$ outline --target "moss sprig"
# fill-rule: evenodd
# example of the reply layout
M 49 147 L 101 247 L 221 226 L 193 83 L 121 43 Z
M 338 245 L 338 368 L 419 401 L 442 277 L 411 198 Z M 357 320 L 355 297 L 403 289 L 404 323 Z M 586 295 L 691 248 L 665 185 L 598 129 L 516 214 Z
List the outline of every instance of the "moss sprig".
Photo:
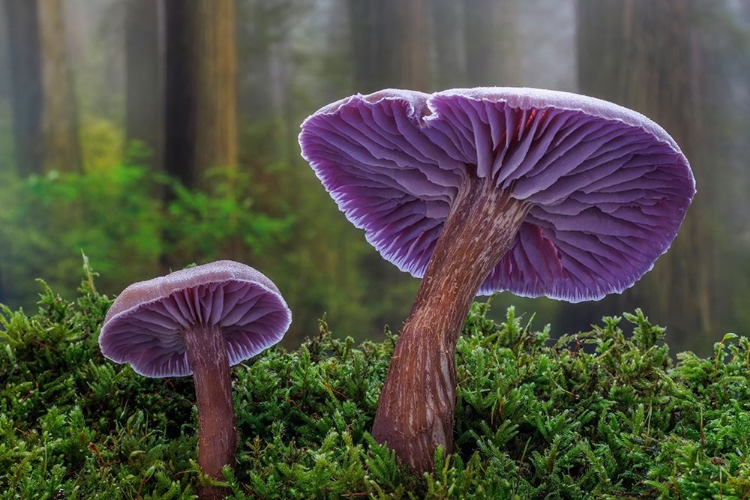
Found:
M 641 310 L 605 319 L 589 331 L 553 338 L 550 326 L 535 330 L 529 318 L 509 308 L 502 323 L 488 318 L 489 302 L 473 305 L 457 348 L 458 399 L 455 431 L 456 449 L 447 456 L 437 453 L 435 472 L 416 477 L 396 461 L 393 453 L 373 440 L 369 432 L 396 337 L 356 345 L 351 338 L 334 334 L 324 317 L 304 344 L 292 352 L 277 347 L 233 368 L 233 388 L 240 441 L 235 471 L 224 471 L 233 498 L 369 498 L 382 499 L 435 498 L 562 498 L 750 498 L 750 352 L 748 338 L 728 333 L 706 359 L 684 352 L 671 359 L 665 340 L 666 330 L 650 323 Z M 94 274 L 87 264 L 77 300 L 64 301 L 42 282 L 39 310 L 33 315 L 0 307 L 0 499 L 23 498 L 194 498 L 200 472 L 194 460 L 196 413 L 191 379 L 178 378 L 153 380 L 138 376 L 129 367 L 111 364 L 98 353 L 97 334 L 111 300 L 96 291 Z

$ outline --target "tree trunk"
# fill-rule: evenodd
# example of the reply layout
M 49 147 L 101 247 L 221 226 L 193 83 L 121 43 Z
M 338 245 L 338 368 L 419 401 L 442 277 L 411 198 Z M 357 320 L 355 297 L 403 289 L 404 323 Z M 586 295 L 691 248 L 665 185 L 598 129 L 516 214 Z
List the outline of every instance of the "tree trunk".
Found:
M 128 0 L 126 7 L 125 45 L 126 85 L 126 119 L 125 130 L 127 143 L 137 141 L 148 149 L 149 156 L 144 160 L 148 166 L 155 170 L 161 169 L 162 141 L 162 91 L 160 69 L 160 56 L 158 3 L 153 0 Z
M 381 0 L 377 1 L 365 0 L 349 0 L 350 31 L 356 90 L 362 93 L 368 93 L 388 87 L 405 88 L 413 90 L 427 90 L 431 81 L 429 72 L 428 45 L 427 5 L 426 0 Z
M 519 49 L 518 16 L 518 0 L 473 0 L 464 3 L 465 12 L 464 21 L 464 31 L 467 66 L 466 78 L 469 86 L 516 86 L 522 84 Z
M 166 22 L 167 38 L 165 140 L 164 160 L 166 171 L 189 188 L 202 188 L 206 186 L 205 177 L 206 171 L 215 167 L 236 168 L 238 149 L 236 109 L 234 0 L 166 0 Z
M 12 93 L 16 168 L 21 176 L 52 170 L 69 171 L 80 171 L 81 165 L 78 135 L 76 103 L 66 49 L 64 25 L 60 0 L 5 0 L 9 39 L 9 52 Z
M 428 55 L 428 13 L 426 0 L 348 0 L 350 46 L 356 92 L 369 93 L 390 87 L 424 91 L 429 90 L 431 84 Z M 365 303 L 382 303 L 384 297 L 394 297 L 394 291 L 407 292 L 405 296 L 394 299 L 408 304 L 413 296 L 411 287 L 399 286 L 406 281 L 403 273 L 373 250 L 369 252 L 362 258 L 361 267 L 366 270 L 368 278 L 367 292 L 364 298 Z M 378 324 L 384 324 L 388 321 L 382 316 L 375 316 L 374 321 Z
M 22 176 L 41 173 L 43 169 L 41 132 L 42 100 L 41 54 L 40 50 L 37 17 L 37 2 L 28 0 L 5 0 L 4 4 L 6 11 L 10 68 L 15 146 L 15 157 L 17 172 Z
M 461 2 L 453 0 L 433 0 L 432 5 L 433 33 L 436 61 L 435 73 L 436 85 L 441 89 L 480 86 L 516 86 L 522 83 L 522 70 L 520 62 L 520 35 L 518 31 L 519 15 L 518 0 L 476 0 Z
M 468 85 L 466 79 L 467 57 L 465 33 L 465 3 L 453 0 L 433 0 L 431 11 L 433 28 L 432 33 L 432 42 L 435 48 L 436 62 L 434 77 L 436 86 L 440 89 L 458 88 Z
M 38 16 L 42 69 L 43 107 L 42 124 L 44 151 L 43 156 L 44 168 L 47 172 L 51 170 L 80 172 L 82 168 L 80 144 L 78 134 L 77 102 L 74 89 L 72 71 L 68 61 L 63 10 L 61 0 L 39 0 Z
M 581 92 L 612 101 L 643 113 L 664 127 L 677 142 L 691 163 L 696 179 L 698 193 L 680 231 L 669 252 L 657 261 L 653 270 L 631 289 L 618 296 L 607 298 L 598 307 L 604 307 L 608 314 L 641 307 L 656 322 L 669 325 L 670 344 L 680 347 L 686 335 L 709 331 L 712 323 L 712 300 L 710 286 L 713 270 L 708 241 L 709 233 L 708 223 L 711 182 L 703 170 L 706 147 L 703 128 L 705 108 L 704 98 L 702 48 L 695 43 L 697 2 L 690 0 L 579 0 L 578 23 L 579 83 Z

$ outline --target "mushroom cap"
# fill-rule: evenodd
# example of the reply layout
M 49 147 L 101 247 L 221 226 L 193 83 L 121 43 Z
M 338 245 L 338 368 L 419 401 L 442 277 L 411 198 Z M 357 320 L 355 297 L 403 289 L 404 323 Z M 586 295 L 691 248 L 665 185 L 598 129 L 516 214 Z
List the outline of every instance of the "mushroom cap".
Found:
M 119 363 L 129 363 L 137 373 L 149 377 L 187 376 L 193 373 L 188 361 L 181 334 L 184 330 L 218 325 L 225 340 L 230 365 L 236 364 L 257 354 L 280 341 L 291 322 L 291 312 L 276 286 L 265 276 L 253 268 L 236 262 L 224 260 L 177 271 L 164 276 L 130 285 L 117 297 L 107 314 L 98 339 L 103 356 Z
M 507 252 L 480 287 L 479 294 L 505 290 L 523 296 L 546 296 L 573 302 L 597 299 L 632 286 L 672 244 L 696 189 L 689 163 L 673 139 L 656 123 L 636 112 L 602 100 L 559 91 L 500 87 L 449 90 L 432 94 L 390 88 L 367 96 L 354 95 L 324 107 L 304 121 L 299 139 L 303 155 L 344 214 L 356 226 L 365 230 L 367 240 L 388 260 L 416 277 L 422 277 L 463 178 L 477 175 L 529 205 L 529 212 Z

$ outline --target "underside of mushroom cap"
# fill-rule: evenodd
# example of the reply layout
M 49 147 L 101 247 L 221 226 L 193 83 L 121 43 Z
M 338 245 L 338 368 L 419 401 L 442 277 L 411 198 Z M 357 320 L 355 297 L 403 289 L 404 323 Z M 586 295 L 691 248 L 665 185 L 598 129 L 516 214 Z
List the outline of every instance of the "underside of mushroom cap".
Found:
M 99 338 L 99 342 L 103 355 L 119 363 L 129 363 L 137 373 L 150 377 L 186 376 L 192 374 L 180 333 L 190 328 L 219 326 L 225 341 L 230 365 L 234 365 L 259 353 L 280 341 L 291 322 L 291 312 L 276 286 L 265 276 L 251 267 L 231 261 L 218 261 L 210 264 L 177 271 L 165 276 L 131 285 L 120 294 L 108 312 Z
M 305 121 L 299 138 L 303 154 L 340 208 L 354 225 L 365 230 L 368 241 L 388 260 L 417 277 L 422 277 L 462 180 L 467 176 L 481 177 L 531 207 L 511 247 L 480 288 L 480 293 L 507 290 L 522 296 L 544 296 L 571 301 L 592 300 L 628 288 L 652 267 L 655 260 L 670 247 L 695 192 L 694 180 L 688 162 L 672 138 L 657 124 L 640 114 L 605 101 L 563 92 L 509 88 L 454 89 L 430 95 L 412 91 L 386 90 L 367 96 L 356 95 L 324 107 Z

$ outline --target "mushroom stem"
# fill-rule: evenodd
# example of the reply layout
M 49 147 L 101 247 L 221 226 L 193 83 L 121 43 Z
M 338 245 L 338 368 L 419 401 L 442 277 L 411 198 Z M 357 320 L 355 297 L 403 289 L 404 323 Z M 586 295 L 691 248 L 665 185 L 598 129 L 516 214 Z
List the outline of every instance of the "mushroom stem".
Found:
M 453 443 L 456 377 L 455 366 L 455 347 L 472 302 L 482 283 L 508 250 L 529 209 L 528 205 L 511 197 L 509 193 L 495 187 L 492 180 L 467 176 L 459 190 L 425 273 L 409 317 L 406 321 L 395 349 L 384 387 L 381 393 L 373 430 L 373 438 L 394 450 L 398 458 L 419 473 L 432 470 L 434 452 L 440 445 L 446 453 L 451 451 Z
M 198 411 L 198 464 L 205 474 L 217 480 L 225 480 L 221 469 L 226 465 L 233 467 L 238 443 L 233 400 L 231 390 L 230 367 L 224 339 L 219 326 L 209 326 L 199 325 L 184 332 L 183 339 L 190 366 L 193 371 Z M 223 499 L 229 492 L 227 488 L 207 486 L 200 486 L 199 491 L 199 499 Z

